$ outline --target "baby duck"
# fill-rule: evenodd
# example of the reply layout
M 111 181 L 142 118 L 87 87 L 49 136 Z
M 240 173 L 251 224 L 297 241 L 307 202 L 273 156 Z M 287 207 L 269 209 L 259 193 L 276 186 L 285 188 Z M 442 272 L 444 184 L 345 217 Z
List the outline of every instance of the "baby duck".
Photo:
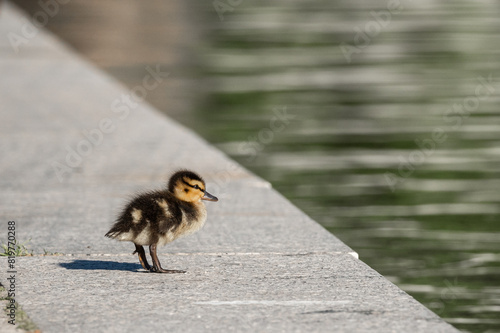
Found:
M 160 273 L 185 273 L 185 271 L 175 270 L 166 270 L 162 268 L 157 255 L 157 246 L 162 246 L 173 241 L 179 237 L 193 233 L 200 229 L 205 223 L 207 215 L 205 204 L 200 200 L 218 201 L 218 198 L 205 191 L 205 182 L 200 176 L 193 172 L 184 169 L 173 174 L 170 179 L 166 190 L 153 191 L 139 195 L 130 201 L 123 210 L 115 223 L 105 236 L 122 241 L 132 241 L 137 249 L 133 252 L 138 254 L 142 267 L 148 271 Z M 153 264 L 152 268 L 148 263 L 143 245 L 148 245 Z

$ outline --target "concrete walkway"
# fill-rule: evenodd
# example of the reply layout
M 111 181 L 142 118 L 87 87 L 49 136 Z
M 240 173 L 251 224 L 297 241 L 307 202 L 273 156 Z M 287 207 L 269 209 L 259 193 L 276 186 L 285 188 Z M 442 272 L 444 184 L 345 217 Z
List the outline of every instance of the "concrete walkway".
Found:
M 0 32 L 0 150 L 1 154 L 0 207 L 1 221 L 16 221 L 16 238 L 21 241 L 29 239 L 35 256 L 16 258 L 16 300 L 43 332 L 217 332 L 226 331 L 259 332 L 452 332 L 456 330 L 358 259 L 352 250 L 305 215 L 263 181 L 242 168 L 187 129 L 175 123 L 133 96 L 119 84 L 90 65 L 43 30 L 29 34 L 33 29 L 23 15 L 9 3 L 1 7 Z M 188 270 L 188 274 L 168 275 L 145 273 L 141 269 L 131 243 L 118 243 L 103 236 L 128 197 L 137 191 L 161 187 L 171 172 L 179 168 L 194 169 L 206 178 L 209 191 L 220 198 L 219 203 L 208 203 L 208 222 L 202 231 L 159 249 L 164 268 Z M 144 68 L 143 85 L 132 89 L 137 95 L 145 94 L 168 81 L 167 68 Z M 7 286 L 7 258 L 1 257 L 1 282 Z M 0 238 L 3 244 L 7 238 L 7 223 L 1 223 Z M 12 47 L 13 33 L 20 37 L 17 54 Z M 12 328 L 2 318 L 0 332 Z

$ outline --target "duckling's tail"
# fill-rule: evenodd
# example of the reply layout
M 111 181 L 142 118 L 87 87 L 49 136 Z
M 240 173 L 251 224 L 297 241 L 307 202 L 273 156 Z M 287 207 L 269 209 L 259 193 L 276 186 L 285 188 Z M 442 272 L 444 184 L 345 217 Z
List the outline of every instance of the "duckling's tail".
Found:
M 113 228 L 112 229 L 108 231 L 105 235 L 105 237 L 112 238 L 113 238 L 113 239 L 118 237 L 121 232 L 120 230 L 117 230 Z
M 122 239 L 124 235 L 128 234 L 130 230 L 130 227 L 126 224 L 124 223 L 122 218 L 121 218 L 117 220 L 117 221 L 110 229 L 104 236 L 110 238 L 114 239 L 123 240 L 125 239 Z

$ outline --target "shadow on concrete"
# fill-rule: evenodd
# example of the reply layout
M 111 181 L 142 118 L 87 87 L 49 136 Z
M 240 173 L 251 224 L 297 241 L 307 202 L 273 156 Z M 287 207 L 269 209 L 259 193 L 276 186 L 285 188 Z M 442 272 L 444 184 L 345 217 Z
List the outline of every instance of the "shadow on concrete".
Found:
M 139 264 L 133 263 L 128 263 L 112 261 L 92 260 L 86 260 L 78 259 L 68 263 L 58 263 L 61 267 L 72 270 L 110 270 L 133 271 L 137 271 L 143 267 Z

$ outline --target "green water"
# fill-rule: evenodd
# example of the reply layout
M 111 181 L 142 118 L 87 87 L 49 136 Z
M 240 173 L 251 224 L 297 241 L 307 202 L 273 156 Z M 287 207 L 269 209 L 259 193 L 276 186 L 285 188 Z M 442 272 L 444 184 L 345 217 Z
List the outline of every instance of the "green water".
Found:
M 399 8 L 393 8 L 397 1 L 302 1 L 276 2 L 229 0 L 217 11 L 209 1 L 204 8 L 189 8 L 183 13 L 210 30 L 205 31 L 191 50 L 196 56 L 180 69 L 170 55 L 171 43 L 191 44 L 185 30 L 176 30 L 175 19 L 184 22 L 171 7 L 178 3 L 129 1 L 127 6 L 110 2 L 72 0 L 52 19 L 47 27 L 131 88 L 141 83 L 145 65 L 161 64 L 172 71 L 169 85 L 148 94 L 149 102 L 192 128 L 245 166 L 272 183 L 274 187 L 356 251 L 360 258 L 459 329 L 470 332 L 500 332 L 500 191 L 500 118 L 499 113 L 500 97 L 500 5 L 493 1 L 401 1 Z M 182 75 L 204 88 L 197 94 L 200 102 L 187 113 L 172 114 L 172 100 L 185 98 L 181 89 L 173 83 Z M 20 1 L 32 14 L 40 10 L 35 2 Z
M 493 2 L 475 3 L 463 1 L 445 2 L 431 1 L 417 2 L 403 1 L 398 11 L 390 12 L 386 1 L 302 1 L 284 3 L 244 2 L 225 13 L 210 36 L 210 44 L 205 52 L 204 71 L 210 82 L 209 100 L 198 114 L 210 125 L 197 129 L 206 137 L 241 163 L 272 183 L 276 189 L 359 253 L 360 258 L 459 329 L 474 332 L 500 332 L 500 211 L 499 132 L 500 24 L 499 5 Z M 285 110 L 293 119 L 281 127 L 271 122 L 276 113 Z

